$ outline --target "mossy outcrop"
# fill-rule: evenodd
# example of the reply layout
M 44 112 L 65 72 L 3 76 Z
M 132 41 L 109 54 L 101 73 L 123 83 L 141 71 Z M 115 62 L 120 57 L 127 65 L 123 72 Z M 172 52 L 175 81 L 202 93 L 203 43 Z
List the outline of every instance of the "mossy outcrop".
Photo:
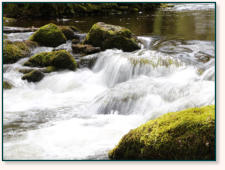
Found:
M 66 42 L 67 39 L 66 38 L 62 31 L 57 25 L 51 23 L 46 25 L 45 25 L 40 28 L 33 34 L 31 36 L 29 39 L 29 40 L 37 42 L 39 45 L 43 46 L 56 47 Z
M 121 49 L 124 51 L 129 51 L 127 52 L 134 51 L 140 49 L 139 45 L 138 47 L 138 42 L 136 38 L 129 29 L 123 27 L 112 25 L 106 24 L 102 22 L 97 22 L 99 23 L 94 24 L 88 33 L 84 41 L 84 44 L 89 44 L 98 47 L 100 47 L 102 50 L 115 48 L 120 49 Z
M 27 45 L 23 42 L 13 42 L 6 40 L 4 40 L 3 43 L 3 64 L 9 64 L 17 62 L 19 59 L 27 57 L 30 55 L 30 51 Z
M 34 70 L 30 72 L 25 74 L 22 78 L 22 80 L 27 80 L 29 82 L 37 82 L 41 81 L 44 77 L 44 75 L 41 71 L 35 70 Z
M 60 51 L 45 52 L 39 53 L 31 57 L 30 58 L 27 62 L 24 63 L 25 66 L 36 67 L 44 67 L 53 66 L 52 69 L 54 66 L 54 69 L 66 69 L 75 70 L 77 66 L 76 62 L 72 55 L 68 52 L 65 50 L 58 50 Z
M 151 120 L 137 128 L 131 131 L 123 137 L 119 143 L 114 149 L 109 152 L 109 158 L 116 160 L 215 160 L 215 106 L 205 106 L 198 108 L 192 108 L 185 110 L 177 112 L 168 113 L 154 120 Z
M 7 81 L 3 81 L 3 89 L 10 89 L 14 86 L 12 84 Z

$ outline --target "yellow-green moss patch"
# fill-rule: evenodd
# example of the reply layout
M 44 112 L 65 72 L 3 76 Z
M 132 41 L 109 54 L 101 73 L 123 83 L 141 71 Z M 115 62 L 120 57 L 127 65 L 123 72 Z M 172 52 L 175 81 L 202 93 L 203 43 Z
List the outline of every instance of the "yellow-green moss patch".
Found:
M 28 40 L 35 41 L 40 45 L 43 46 L 55 47 L 60 45 L 66 42 L 66 38 L 62 31 L 61 30 L 57 25 L 51 23 L 46 25 L 45 25 L 40 28 L 33 34 L 31 36 Z
M 14 63 L 20 59 L 26 57 L 28 57 L 30 55 L 30 51 L 26 44 L 23 42 L 13 42 L 6 40 L 4 40 L 3 43 L 3 64 L 7 64 Z
M 119 143 L 114 149 L 109 152 L 109 158 L 116 160 L 215 160 L 215 106 L 205 106 L 198 108 L 192 108 L 181 111 L 176 112 L 168 113 L 154 120 L 151 120 L 137 128 L 131 131 L 123 137 Z
M 54 67 L 54 69 L 66 69 L 75 70 L 77 66 L 76 62 L 72 55 L 68 52 L 65 50 L 58 50 L 60 51 L 45 52 L 39 53 L 31 57 L 28 61 L 24 63 L 25 66 L 38 67 L 44 67 L 53 66 L 53 67 L 49 68 L 48 72 L 49 71 L 53 69 L 52 68 Z
M 114 48 L 121 49 L 124 51 L 133 51 L 139 49 L 138 42 L 136 38 L 129 29 L 122 27 L 114 25 L 111 25 L 100 22 L 94 24 L 87 35 L 84 41 L 85 44 L 90 44 L 94 46 L 99 47 L 103 50 L 108 49 Z

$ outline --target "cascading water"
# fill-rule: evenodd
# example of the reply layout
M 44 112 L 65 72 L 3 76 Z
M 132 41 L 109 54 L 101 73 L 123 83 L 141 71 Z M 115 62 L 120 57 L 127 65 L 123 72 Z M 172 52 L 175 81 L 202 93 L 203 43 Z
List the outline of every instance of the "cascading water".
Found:
M 4 65 L 4 79 L 10 81 L 14 87 L 10 90 L 4 90 L 3 96 L 4 100 L 4 159 L 39 159 L 43 160 L 72 159 L 78 160 L 83 159 L 108 159 L 107 152 L 111 149 L 118 143 L 122 136 L 132 129 L 149 120 L 168 112 L 176 111 L 188 108 L 214 104 L 215 96 L 215 74 L 214 43 L 210 41 L 186 41 L 182 43 L 179 41 L 163 43 L 156 47 L 154 41 L 159 41 L 150 36 L 142 36 L 138 38 L 143 44 L 143 48 L 134 52 L 125 52 L 116 49 L 112 49 L 91 55 L 98 58 L 92 69 L 85 68 L 81 68 L 76 71 L 63 71 L 46 74 L 43 80 L 37 83 L 31 83 L 21 80 L 22 74 L 18 70 L 26 67 L 22 66 L 27 58 L 21 60 L 14 64 L 10 64 Z M 31 33 L 11 33 L 9 39 L 23 40 L 28 38 Z M 44 51 L 52 51 L 54 48 L 40 47 L 33 49 L 32 54 Z M 66 49 L 71 52 L 71 43 L 70 41 L 56 48 L 60 49 Z M 198 54 L 201 57 L 207 57 L 207 61 L 199 61 Z M 204 55 L 198 52 L 204 50 Z

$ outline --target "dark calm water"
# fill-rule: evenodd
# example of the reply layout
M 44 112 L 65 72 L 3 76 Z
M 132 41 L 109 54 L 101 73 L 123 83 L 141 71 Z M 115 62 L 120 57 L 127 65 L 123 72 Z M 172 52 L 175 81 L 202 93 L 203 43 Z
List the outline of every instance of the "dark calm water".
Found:
M 76 18 L 67 19 L 43 20 L 32 20 L 34 19 L 18 20 L 17 22 L 8 24 L 7 25 L 24 27 L 28 27 L 32 26 L 39 27 L 43 25 L 47 24 L 51 22 L 61 25 L 74 25 L 78 27 L 81 31 L 86 32 L 90 29 L 93 24 L 97 22 L 105 22 L 109 24 L 112 24 L 124 26 L 128 28 L 137 35 L 163 36 L 163 37 L 171 39 L 197 40 L 214 40 L 215 38 L 214 34 L 215 26 L 215 17 L 214 4 L 176 4 L 175 7 L 164 10 L 160 9 L 153 13 L 144 13 L 120 15 L 102 16 L 74 17 Z

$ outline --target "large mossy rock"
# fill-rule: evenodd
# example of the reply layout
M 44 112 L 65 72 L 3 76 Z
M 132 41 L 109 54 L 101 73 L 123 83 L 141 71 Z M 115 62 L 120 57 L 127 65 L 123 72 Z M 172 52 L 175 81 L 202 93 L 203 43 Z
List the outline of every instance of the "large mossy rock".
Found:
M 109 152 L 109 158 L 116 160 L 215 160 L 215 106 L 207 106 L 199 108 L 193 108 L 178 112 L 168 113 L 154 120 L 151 120 L 137 128 L 131 131 L 123 137 L 119 143 L 114 149 Z
M 3 81 L 3 89 L 10 89 L 14 86 L 12 84 L 7 81 Z
M 27 80 L 29 82 L 38 82 L 42 80 L 44 76 L 44 75 L 41 71 L 35 70 L 34 70 L 30 72 L 25 74 L 22 78 L 22 80 Z
M 13 42 L 6 40 L 4 40 L 3 43 L 3 64 L 9 64 L 17 62 L 19 59 L 27 57 L 30 55 L 30 51 L 27 45 L 23 42 Z
M 112 25 L 106 24 L 102 22 L 97 22 L 99 23 L 94 24 L 88 33 L 84 41 L 85 44 L 89 44 L 98 47 L 100 47 L 102 50 L 115 48 L 130 52 L 130 51 L 134 51 L 141 48 L 138 46 L 138 42 L 136 38 L 129 29 L 123 27 Z
M 56 69 L 66 69 L 75 70 L 77 66 L 76 62 L 72 55 L 68 52 L 65 50 L 60 50 L 58 51 L 46 52 L 42 52 L 35 55 L 31 57 L 28 61 L 24 63 L 25 66 L 36 67 L 45 67 L 52 66 Z
M 40 28 L 33 34 L 31 36 L 29 39 L 29 40 L 37 42 L 39 45 L 43 46 L 56 47 L 66 42 L 66 38 L 62 31 L 57 25 L 51 23 L 46 25 L 45 25 Z

